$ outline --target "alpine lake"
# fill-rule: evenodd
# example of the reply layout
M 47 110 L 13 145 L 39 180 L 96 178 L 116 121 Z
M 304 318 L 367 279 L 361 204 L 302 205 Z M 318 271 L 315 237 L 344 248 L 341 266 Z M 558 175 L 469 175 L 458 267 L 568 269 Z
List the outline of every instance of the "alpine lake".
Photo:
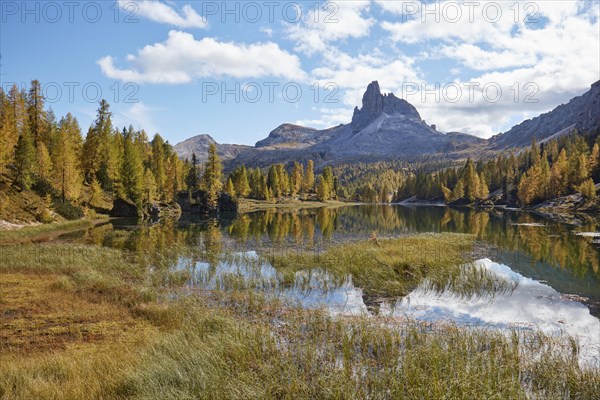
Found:
M 464 209 L 434 206 L 354 205 L 330 208 L 292 209 L 273 209 L 209 218 L 186 218 L 139 224 L 136 220 L 114 219 L 93 228 L 61 235 L 51 241 L 108 247 L 136 255 L 146 263 L 149 270 L 166 269 L 181 280 L 176 296 L 199 296 L 216 291 L 254 290 L 266 296 L 280 298 L 287 306 L 323 310 L 332 315 L 392 318 L 399 323 L 407 321 L 513 331 L 539 330 L 548 335 L 565 335 L 575 339 L 579 347 L 579 360 L 583 365 L 600 367 L 600 226 L 595 224 L 566 225 L 522 211 Z M 397 291 L 373 290 L 376 280 L 361 287 L 352 274 L 318 265 L 319 256 L 332 247 L 359 242 L 375 247 L 389 239 L 444 233 L 466 234 L 474 237 L 474 246 L 464 253 L 465 265 L 478 270 L 481 282 L 477 278 L 434 287 L 426 278 L 400 295 Z M 310 267 L 279 270 L 280 258 L 289 258 L 288 263 L 303 259 L 315 259 Z M 369 270 L 365 272 L 360 282 L 369 282 Z M 444 245 L 434 251 L 444 255 Z M 437 257 L 428 249 L 427 257 Z M 418 249 L 399 249 L 411 253 Z M 485 285 L 490 279 L 497 284 Z

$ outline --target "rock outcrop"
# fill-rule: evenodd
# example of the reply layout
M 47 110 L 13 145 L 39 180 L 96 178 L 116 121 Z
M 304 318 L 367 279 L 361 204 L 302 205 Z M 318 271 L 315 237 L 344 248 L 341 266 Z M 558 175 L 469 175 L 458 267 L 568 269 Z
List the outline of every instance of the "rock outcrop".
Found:
M 238 204 L 236 200 L 227 194 L 221 193 L 218 200 L 218 204 L 216 209 L 208 206 L 207 193 L 202 190 L 198 190 L 192 193 L 184 192 L 179 193 L 177 197 L 177 202 L 181 209 L 182 213 L 205 215 L 220 212 L 224 213 L 229 212 L 237 212 L 238 208 Z
M 147 203 L 140 207 L 128 199 L 116 198 L 113 202 L 113 207 L 110 213 L 110 217 L 125 218 L 133 218 L 157 220 L 163 218 L 178 218 L 181 214 L 181 207 L 175 202 L 157 202 Z
M 174 218 L 178 219 L 181 215 L 182 211 L 178 203 L 174 202 L 156 202 L 152 203 L 149 203 L 144 206 L 142 212 L 144 218 L 147 219 L 155 220 L 163 218 Z
M 420 121 L 421 118 L 416 108 L 405 100 L 397 98 L 393 93 L 382 95 L 377 81 L 373 81 L 368 86 L 366 91 L 363 96 L 361 109 L 355 107 L 351 123 L 353 132 L 357 132 L 363 129 L 373 122 L 384 113 L 388 115 L 400 114 L 409 117 L 414 118 Z

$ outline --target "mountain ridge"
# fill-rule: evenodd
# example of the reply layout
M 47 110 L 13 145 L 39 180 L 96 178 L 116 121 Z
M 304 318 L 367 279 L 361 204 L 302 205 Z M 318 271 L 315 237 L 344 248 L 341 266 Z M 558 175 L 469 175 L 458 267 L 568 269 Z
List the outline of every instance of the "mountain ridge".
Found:
M 528 146 L 534 136 L 540 142 L 571 132 L 571 128 L 583 131 L 600 126 L 600 81 L 594 83 L 588 91 L 545 113 L 516 125 L 507 131 L 485 139 L 460 132 L 439 133 L 434 125 L 428 125 L 421 117 L 417 109 L 406 100 L 398 98 L 392 93 L 382 94 L 378 82 L 373 80 L 367 87 L 362 99 L 362 108 L 355 107 L 351 122 L 324 129 L 317 129 L 289 123 L 281 124 L 253 146 L 218 144 L 209 135 L 198 135 L 174 146 L 180 156 L 189 155 L 195 150 L 204 154 L 210 143 L 216 143 L 217 149 L 227 166 L 245 165 L 263 167 L 273 163 L 312 160 L 319 166 L 347 163 L 396 160 L 413 161 L 437 157 L 457 159 L 493 154 L 508 148 L 520 148 Z

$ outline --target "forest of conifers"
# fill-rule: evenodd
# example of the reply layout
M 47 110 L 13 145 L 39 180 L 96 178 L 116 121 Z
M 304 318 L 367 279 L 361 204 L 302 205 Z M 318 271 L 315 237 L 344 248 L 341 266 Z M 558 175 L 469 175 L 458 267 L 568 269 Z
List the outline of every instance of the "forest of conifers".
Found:
M 576 132 L 538 145 L 534 140 L 530 148 L 475 161 L 469 159 L 462 165 L 453 164 L 449 161 L 408 163 L 399 161 L 323 167 L 320 175 L 315 176 L 315 165 L 311 159 L 305 164 L 296 162 L 291 165 L 276 164 L 264 169 L 238 166 L 226 177 L 215 146 L 210 146 L 207 163 L 200 165 L 195 155 L 189 160 L 180 159 L 169 144 L 157 133 L 150 139 L 144 129 L 136 130 L 131 126 L 119 129 L 113 125 L 109 104 L 103 99 L 99 104 L 96 117 L 84 137 L 77 119 L 69 113 L 58 120 L 51 109 L 46 108 L 39 81 L 33 80 L 28 91 L 14 86 L 6 93 L 0 88 L 0 173 L 20 190 L 32 189 L 65 203 L 91 205 L 102 192 L 140 204 L 159 200 L 171 201 L 182 191 L 206 190 L 214 203 L 221 190 L 235 197 L 272 201 L 284 197 L 324 200 L 339 199 L 373 202 L 392 202 L 414 197 L 425 200 L 435 200 L 456 204 L 468 204 L 485 201 L 492 192 L 506 204 L 529 205 L 579 191 L 587 198 L 596 198 L 595 183 L 600 182 L 600 130 L 581 134 Z

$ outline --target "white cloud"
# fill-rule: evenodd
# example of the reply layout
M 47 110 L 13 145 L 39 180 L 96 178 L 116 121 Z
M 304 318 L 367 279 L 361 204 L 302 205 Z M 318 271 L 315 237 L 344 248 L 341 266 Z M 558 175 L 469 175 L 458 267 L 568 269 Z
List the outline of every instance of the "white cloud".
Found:
M 187 4 L 182 7 L 181 12 L 179 12 L 172 7 L 159 1 L 145 0 L 118 0 L 119 4 L 131 18 L 135 18 L 141 16 L 157 22 L 172 25 L 181 28 L 204 28 L 208 27 L 207 21 L 193 9 L 191 5 Z
M 296 50 L 307 54 L 311 54 L 328 50 L 328 44 L 349 38 L 357 38 L 368 36 L 371 28 L 375 23 L 375 19 L 365 16 L 369 11 L 370 1 L 346 1 L 342 2 L 324 2 L 318 10 L 313 7 L 306 12 L 301 22 L 286 25 L 288 37 L 296 42 Z
M 114 125 L 120 128 L 124 126 L 127 127 L 131 125 L 136 129 L 144 129 L 150 138 L 156 133 L 160 132 L 154 121 L 153 117 L 159 109 L 154 107 L 150 107 L 141 102 L 137 103 L 133 104 L 127 109 L 116 109 L 114 115 Z
M 257 78 L 270 76 L 302 81 L 306 78 L 298 57 L 281 49 L 278 44 L 272 42 L 256 43 L 248 45 L 231 42 L 221 42 L 213 38 L 207 37 L 197 41 L 190 33 L 171 30 L 165 42 L 145 46 L 134 55 L 128 55 L 129 68 L 121 69 L 115 66 L 115 60 L 110 56 L 103 57 L 98 62 L 104 74 L 110 78 L 141 83 L 157 83 L 178 84 L 187 83 L 197 78 L 216 77 Z
M 497 103 L 486 102 L 479 89 L 473 102 L 464 94 L 457 103 L 440 101 L 409 99 L 427 120 L 437 124 L 440 129 L 473 132 L 485 137 L 509 128 L 506 124 L 516 117 L 529 118 L 550 110 L 589 89 L 589 85 L 597 80 L 600 75 L 600 44 L 599 5 L 581 1 L 552 1 L 554 2 L 519 3 L 519 22 L 515 23 L 514 2 L 497 2 L 502 8 L 502 19 L 497 23 L 491 23 L 482 18 L 481 7 L 487 3 L 482 3 L 472 22 L 465 16 L 456 24 L 443 19 L 436 23 L 433 16 L 427 15 L 424 23 L 421 18 L 421 10 L 404 22 L 382 22 L 381 27 L 389 32 L 392 39 L 400 43 L 416 43 L 431 48 L 424 57 L 432 59 L 446 59 L 455 61 L 465 67 L 462 74 L 457 74 L 456 82 L 461 85 L 467 82 L 477 82 L 482 86 L 489 83 L 498 84 L 502 89 L 502 96 Z M 538 24 L 524 23 L 525 12 L 534 10 L 525 4 L 532 4 L 539 7 L 535 16 L 540 20 Z M 538 103 L 525 103 L 525 96 L 532 93 L 532 86 L 525 90 L 527 83 L 532 83 L 540 89 L 534 97 Z M 378 2 L 386 11 L 399 14 L 403 8 L 388 2 Z M 481 71 L 478 75 L 473 76 L 470 70 Z M 440 2 L 438 8 L 453 2 Z M 518 86 L 519 92 L 515 100 L 515 90 Z M 459 71 L 453 68 L 452 74 Z
M 376 50 L 372 50 L 372 54 L 360 54 L 354 57 L 331 47 L 329 52 L 323 56 L 322 66 L 315 68 L 311 72 L 315 80 L 322 85 L 331 82 L 339 86 L 340 92 L 337 97 L 352 110 L 354 106 L 360 105 L 362 97 L 368 83 L 375 80 L 379 81 L 383 92 L 392 91 L 401 86 L 405 82 L 421 81 L 422 79 L 413 59 L 404 55 L 388 56 L 381 54 Z
M 320 118 L 314 119 L 305 119 L 296 121 L 295 124 L 303 126 L 317 128 L 321 129 L 336 126 L 340 124 L 347 124 L 351 120 L 352 116 L 352 109 L 346 107 L 342 108 L 321 108 L 319 111 L 321 114 Z

